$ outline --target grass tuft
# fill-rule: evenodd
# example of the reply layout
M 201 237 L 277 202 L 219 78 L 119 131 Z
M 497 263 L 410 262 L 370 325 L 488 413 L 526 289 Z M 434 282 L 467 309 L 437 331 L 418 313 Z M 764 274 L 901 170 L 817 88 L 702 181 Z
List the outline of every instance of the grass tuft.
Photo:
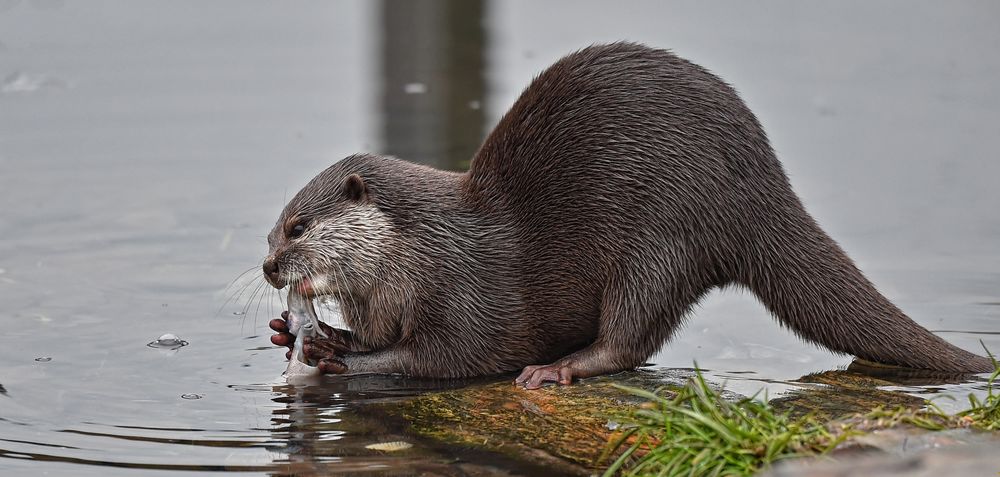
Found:
M 767 403 L 750 398 L 732 402 L 726 400 L 716 391 L 710 388 L 699 371 L 673 398 L 640 389 L 622 388 L 636 395 L 649 399 L 649 403 L 632 413 L 630 422 L 612 442 L 604 457 L 625 448 L 603 475 L 610 476 L 622 471 L 627 475 L 693 476 L 731 475 L 749 475 L 779 459 L 825 453 L 847 438 L 847 433 L 833 434 L 820 422 L 811 416 L 791 418 L 788 413 L 779 413 Z
M 923 410 L 901 408 L 890 410 L 881 407 L 842 421 L 825 422 L 812 415 L 792 418 L 788 412 L 779 412 L 766 402 L 750 398 L 734 401 L 723 399 L 721 392 L 711 389 L 699 370 L 672 398 L 664 393 L 620 386 L 623 390 L 650 401 L 631 412 L 599 461 L 604 462 L 612 455 L 618 455 L 604 473 L 605 477 L 621 473 L 625 475 L 708 476 L 751 475 L 781 459 L 825 454 L 853 436 L 871 430 L 906 424 L 929 430 L 969 427 L 991 431 L 1000 431 L 1000 393 L 993 387 L 1000 374 L 1000 363 L 991 355 L 995 369 L 987 382 L 987 394 L 984 399 L 969 395 L 970 408 L 954 415 L 949 415 L 931 403 Z
M 1000 364 L 994 355 L 987 350 L 987 353 L 991 360 L 995 369 L 987 381 L 987 396 L 981 400 L 974 395 L 969 395 L 970 408 L 957 414 L 956 417 L 960 420 L 966 421 L 970 426 L 989 431 L 1000 431 L 1000 392 L 995 391 L 994 385 L 1000 374 Z

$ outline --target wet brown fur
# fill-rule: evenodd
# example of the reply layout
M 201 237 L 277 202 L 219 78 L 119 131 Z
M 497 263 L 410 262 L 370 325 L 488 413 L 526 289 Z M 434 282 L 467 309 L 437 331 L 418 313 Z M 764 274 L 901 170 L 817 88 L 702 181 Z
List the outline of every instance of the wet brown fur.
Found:
M 467 173 L 451 173 L 375 155 L 352 155 L 321 173 L 288 204 L 272 235 L 272 259 L 286 268 L 323 269 L 315 251 L 284 236 L 289 220 L 313 223 L 359 205 L 374 205 L 391 222 L 392 236 L 380 243 L 380 255 L 363 264 L 367 271 L 347 278 L 357 263 L 342 262 L 345 273 L 337 298 L 359 345 L 342 359 L 350 372 L 397 372 L 420 376 L 457 377 L 507 372 L 554 361 L 581 377 L 635 368 L 669 340 L 693 305 L 712 288 L 738 284 L 751 290 L 782 324 L 809 341 L 871 361 L 946 372 L 981 372 L 993 369 L 989 360 L 955 347 L 915 323 L 877 291 L 842 250 L 803 209 L 757 120 L 730 86 L 706 70 L 665 51 L 626 42 L 590 47 L 562 58 L 533 81 L 481 146 Z

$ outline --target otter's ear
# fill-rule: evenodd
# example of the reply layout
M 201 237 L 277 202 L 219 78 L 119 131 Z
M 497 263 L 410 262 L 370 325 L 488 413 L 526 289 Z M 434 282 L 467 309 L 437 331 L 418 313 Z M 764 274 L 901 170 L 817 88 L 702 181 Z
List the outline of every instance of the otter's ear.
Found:
M 369 193 L 367 185 L 359 175 L 355 174 L 352 174 L 345 178 L 343 188 L 344 194 L 347 199 L 360 202 L 368 199 Z

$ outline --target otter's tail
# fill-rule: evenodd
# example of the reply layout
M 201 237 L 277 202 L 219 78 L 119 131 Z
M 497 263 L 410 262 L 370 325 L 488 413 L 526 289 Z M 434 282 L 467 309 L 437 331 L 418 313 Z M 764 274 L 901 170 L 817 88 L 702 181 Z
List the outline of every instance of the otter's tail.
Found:
M 879 292 L 835 242 L 822 230 L 800 205 L 790 215 L 786 209 L 778 225 L 765 232 L 750 251 L 741 273 L 740 281 L 754 292 L 768 309 L 786 326 L 802 337 L 838 352 L 848 353 L 869 361 L 914 368 L 958 373 L 985 372 L 994 370 L 991 360 L 968 352 L 945 341 L 914 322 Z

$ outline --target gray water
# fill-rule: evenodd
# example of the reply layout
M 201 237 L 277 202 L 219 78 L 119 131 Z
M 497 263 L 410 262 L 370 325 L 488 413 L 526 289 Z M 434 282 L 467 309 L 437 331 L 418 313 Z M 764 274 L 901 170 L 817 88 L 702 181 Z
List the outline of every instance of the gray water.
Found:
M 444 385 L 393 378 L 333 378 L 316 388 L 282 386 L 283 351 L 270 346 L 266 322 L 282 309 L 273 292 L 260 302 L 228 285 L 244 271 L 258 266 L 267 248 L 264 238 L 286 199 L 318 171 L 353 151 L 382 151 L 442 167 L 462 169 L 481 138 L 536 72 L 569 51 L 597 42 L 629 39 L 667 48 L 711 69 L 735 85 L 765 126 L 799 194 L 822 225 L 843 245 L 881 290 L 919 322 L 963 348 L 1000 350 L 1000 188 L 1000 54 L 999 5 L 993 2 L 679 3 L 503 2 L 184 2 L 0 0 L 0 324 L 0 474 L 95 475 L 229 470 L 263 474 L 423 471 L 460 474 L 465 464 L 532 474 L 536 469 L 491 455 L 415 441 L 400 424 L 371 415 L 368 402 L 389 402 Z M 804 343 L 776 324 L 750 295 L 728 290 L 710 296 L 653 362 L 664 367 L 690 367 L 695 361 L 737 392 L 786 391 L 790 378 L 845 366 L 851 361 Z M 400 439 L 417 442 L 415 450 L 398 457 L 364 450 L 366 443 Z M 906 388 L 917 395 L 965 395 L 981 384 Z M 152 349 L 146 344 L 168 331 L 191 343 L 175 351 Z

